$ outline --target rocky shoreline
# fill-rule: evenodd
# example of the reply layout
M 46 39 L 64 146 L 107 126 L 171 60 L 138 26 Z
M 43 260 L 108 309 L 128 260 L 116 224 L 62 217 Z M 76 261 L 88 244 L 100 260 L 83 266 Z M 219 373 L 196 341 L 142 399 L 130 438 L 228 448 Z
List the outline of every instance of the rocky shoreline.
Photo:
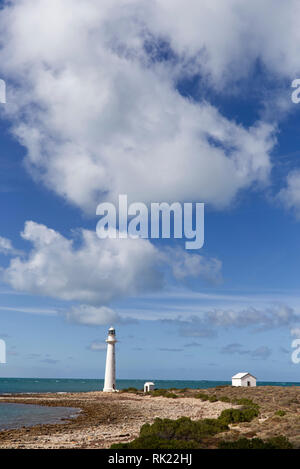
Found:
M 248 438 L 256 437 L 263 438 L 280 435 L 286 436 L 296 448 L 300 448 L 300 387 L 279 387 L 265 386 L 253 388 L 234 388 L 228 386 L 205 390 L 179 390 L 175 391 L 177 398 L 171 398 L 123 392 L 112 394 L 100 392 L 41 394 L 0 396 L 0 402 L 8 402 L 54 406 L 75 407 L 83 410 L 76 419 L 68 419 L 63 423 L 22 428 L 15 430 L 0 431 L 0 448 L 39 449 L 58 449 L 62 448 L 97 449 L 109 448 L 113 443 L 128 442 L 136 438 L 139 434 L 141 426 L 145 423 L 153 423 L 156 417 L 162 418 L 177 419 L 184 416 L 196 420 L 207 418 L 217 418 L 223 410 L 237 406 L 233 404 L 234 400 L 243 398 L 250 399 L 259 405 L 260 415 L 252 421 L 232 425 L 230 431 L 219 436 L 230 440 L 244 436 Z M 208 400 L 202 400 L 199 396 L 200 392 L 214 399 Z
M 108 448 L 114 443 L 130 441 L 138 436 L 140 428 L 144 423 L 152 423 L 156 417 L 176 419 L 182 416 L 187 416 L 193 419 L 210 418 L 218 417 L 222 410 L 233 406 L 226 403 L 218 402 L 214 403 L 204 402 L 196 398 L 182 397 L 175 399 L 137 395 L 126 393 L 107 394 L 102 392 L 87 392 L 89 393 L 49 394 L 0 396 L 0 402 L 8 402 L 34 404 L 50 406 L 63 406 L 80 408 L 82 411 L 76 419 L 68 420 L 64 423 L 48 425 L 40 425 L 13 430 L 9 430 L 0 432 L 0 448 L 92 448 Z

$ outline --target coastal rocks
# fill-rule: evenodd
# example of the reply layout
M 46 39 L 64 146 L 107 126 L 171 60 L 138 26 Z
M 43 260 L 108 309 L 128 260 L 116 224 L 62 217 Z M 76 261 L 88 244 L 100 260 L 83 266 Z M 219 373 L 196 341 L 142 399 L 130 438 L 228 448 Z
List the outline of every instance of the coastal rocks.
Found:
M 187 416 L 193 419 L 217 417 L 223 409 L 233 406 L 222 402 L 211 403 L 192 398 L 167 399 L 163 397 L 149 398 L 149 396 L 138 396 L 130 394 L 108 395 L 98 392 L 89 393 L 75 393 L 63 395 L 41 395 L 31 399 L 25 398 L 27 403 L 38 403 L 46 405 L 62 405 L 74 407 L 80 407 L 84 410 L 76 419 L 59 425 L 42 426 L 11 431 L 9 435 L 4 432 L 0 433 L 0 448 L 17 448 L 21 446 L 28 448 L 108 448 L 114 443 L 130 441 L 138 436 L 141 426 L 145 423 L 152 423 L 156 417 L 175 419 L 183 416 Z M 24 402 L 24 399 L 14 396 L 14 401 Z

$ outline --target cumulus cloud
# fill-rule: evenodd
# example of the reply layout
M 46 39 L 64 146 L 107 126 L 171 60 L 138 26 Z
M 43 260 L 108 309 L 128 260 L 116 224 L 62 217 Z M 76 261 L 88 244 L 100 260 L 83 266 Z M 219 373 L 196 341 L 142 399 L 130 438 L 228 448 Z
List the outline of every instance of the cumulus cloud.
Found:
M 66 313 L 66 318 L 71 322 L 88 325 L 94 326 L 99 325 L 106 325 L 109 323 L 115 323 L 119 321 L 120 317 L 115 311 L 110 308 L 104 306 L 100 307 L 96 307 L 89 305 L 80 305 L 74 307 Z
M 254 358 L 259 359 L 266 359 L 270 356 L 272 352 L 270 348 L 266 346 L 261 346 L 251 352 L 251 356 Z
M 210 325 L 202 318 L 197 316 L 192 316 L 184 320 L 180 318 L 176 319 L 165 319 L 161 320 L 161 322 L 169 325 L 173 325 L 177 326 L 179 330 L 179 334 L 184 337 L 210 338 L 216 336 L 216 330 L 212 329 Z
M 286 208 L 294 212 L 295 216 L 300 219 L 300 170 L 295 170 L 290 172 L 287 176 L 286 181 L 286 186 L 278 193 L 278 198 Z
M 113 310 L 106 306 L 113 301 L 126 297 L 161 290 L 165 285 L 170 273 L 174 273 L 178 267 L 178 262 L 182 267 L 182 277 L 196 276 L 206 280 L 207 278 L 220 277 L 221 264 L 214 260 L 210 261 L 197 254 L 188 254 L 180 249 L 170 249 L 167 253 L 161 251 L 145 239 L 99 239 L 94 231 L 82 230 L 78 231 L 75 235 L 75 239 L 68 239 L 56 231 L 43 225 L 28 220 L 21 235 L 23 239 L 31 243 L 32 247 L 27 256 L 12 258 L 8 267 L 2 270 L 3 279 L 16 290 L 81 303 L 70 308 L 65 315 L 69 321 L 91 325 L 100 325 L 112 322 L 119 322 L 123 319 Z M 191 256 L 192 269 L 185 256 Z M 176 281 L 176 274 L 172 277 Z
M 75 300 L 85 303 L 102 305 L 122 296 L 133 295 L 143 291 L 151 291 L 161 288 L 162 282 L 162 276 L 157 267 L 159 259 L 159 252 L 146 240 L 119 240 L 111 239 L 99 240 L 94 232 L 83 229 L 80 233 L 80 246 L 76 248 L 73 240 L 67 239 L 59 233 L 45 226 L 29 221 L 25 225 L 22 237 L 31 243 L 33 247 L 26 259 L 13 258 L 9 266 L 4 272 L 4 279 L 16 290 L 68 300 Z M 91 316 L 95 315 L 96 311 L 90 311 Z M 80 311 L 76 313 L 80 316 Z
M 244 348 L 244 346 L 238 343 L 231 343 L 233 344 L 229 344 L 221 349 L 221 353 L 226 354 L 230 354 L 247 355 L 255 359 L 266 359 L 270 356 L 272 352 L 270 348 L 266 346 L 261 346 L 253 350 L 248 350 Z
M 271 328 L 289 325 L 295 321 L 299 321 L 299 315 L 290 307 L 286 305 L 282 305 L 262 310 L 254 308 L 250 308 L 238 311 L 234 310 L 217 310 L 209 311 L 205 316 L 207 321 L 213 325 L 224 327 L 231 327 L 229 326 L 241 327 L 256 326 L 257 329 Z
M 11 240 L 8 239 L 0 236 L 0 253 L 6 255 L 17 255 L 22 254 L 22 252 L 14 248 L 12 244 Z
M 128 194 L 129 200 L 152 201 L 199 200 L 220 208 L 228 205 L 239 191 L 256 183 L 266 183 L 271 169 L 270 153 L 274 145 L 274 126 L 260 120 L 247 128 L 222 116 L 218 109 L 207 101 L 195 102 L 181 95 L 177 88 L 178 80 L 199 73 L 212 79 L 212 83 L 219 88 L 231 71 L 235 79 L 245 74 L 260 56 L 274 69 L 277 62 L 283 68 L 282 57 L 287 61 L 288 70 L 292 70 L 292 53 L 297 51 L 296 26 L 291 34 L 289 21 L 294 9 L 273 2 L 269 29 L 261 21 L 267 9 L 258 2 L 242 8 L 236 0 L 222 6 L 217 2 L 190 2 L 188 10 L 182 1 L 152 2 L 128 0 L 101 1 L 101 9 L 97 0 L 76 1 L 19 0 L 8 3 L 0 12 L 1 49 L 0 54 L 2 72 L 12 85 L 5 111 L 13 124 L 14 134 L 27 149 L 26 164 L 33 176 L 70 202 L 93 214 L 101 198 L 113 200 L 121 193 Z M 281 46 L 276 34 L 278 21 L 286 21 L 291 41 Z M 171 53 L 163 55 L 162 43 L 167 43 Z
M 290 326 L 299 322 L 300 317 L 293 309 L 285 305 L 281 305 L 275 307 L 259 310 L 254 308 L 250 308 L 242 310 L 225 310 L 221 309 L 208 311 L 198 315 L 193 315 L 184 319 L 182 318 L 162 320 L 162 322 L 177 326 L 181 336 L 188 337 L 200 337 L 207 338 L 215 336 L 219 329 L 230 328 L 251 328 L 255 332 L 266 330 L 279 327 Z M 238 354 L 240 348 L 240 344 L 230 344 L 231 351 Z M 297 334 L 298 329 L 292 329 L 292 336 Z
M 209 282 L 218 283 L 222 280 L 221 273 L 222 263 L 219 259 L 213 258 L 208 258 L 201 255 L 193 255 L 182 250 L 167 249 L 166 253 L 171 263 L 173 274 L 176 279 L 181 280 L 189 276 L 194 277 L 200 276 Z
M 256 0 L 246 4 L 236 0 L 229 0 L 223 3 L 216 0 L 190 0 L 188 9 L 182 0 L 157 0 L 153 9 L 153 16 L 148 16 L 153 30 L 158 35 L 162 35 L 169 40 L 172 48 L 180 57 L 194 57 L 196 62 L 193 66 L 192 71 L 196 69 L 205 73 L 216 87 L 222 88 L 230 83 L 247 76 L 257 60 L 261 61 L 266 68 L 280 77 L 294 76 L 300 69 L 299 57 L 297 49 L 297 45 L 300 35 L 296 18 L 300 10 L 298 0 L 290 0 L 284 3 L 279 0 L 267 0 L 263 2 Z M 284 35 L 278 35 L 279 30 L 284 31 Z

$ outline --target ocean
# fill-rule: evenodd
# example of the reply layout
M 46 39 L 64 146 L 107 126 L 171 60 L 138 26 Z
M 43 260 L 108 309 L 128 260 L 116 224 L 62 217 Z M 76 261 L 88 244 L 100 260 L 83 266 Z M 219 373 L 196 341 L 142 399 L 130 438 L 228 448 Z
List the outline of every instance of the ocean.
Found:
M 103 390 L 104 381 L 100 379 L 51 379 L 29 378 L 0 378 L 0 394 L 23 393 L 74 392 L 86 392 L 99 390 Z M 227 385 L 232 383 L 229 381 L 217 381 L 203 380 L 195 381 L 173 380 L 160 380 L 152 379 L 156 388 L 177 388 L 181 389 L 185 388 L 202 389 L 210 388 L 219 385 Z M 130 379 L 128 380 L 122 379 L 117 381 L 117 389 L 123 389 L 131 387 L 142 389 L 145 381 L 151 381 L 151 379 L 143 380 L 136 380 Z M 258 386 L 266 385 L 277 386 L 300 386 L 300 382 L 257 382 Z
M 72 392 L 83 392 L 94 391 L 103 389 L 104 381 L 100 379 L 60 379 L 20 378 L 0 378 L 0 395 L 9 395 L 13 393 L 50 393 L 59 392 L 63 393 Z M 51 407 L 10 403 L 0 403 L 0 430 L 19 428 L 23 426 L 33 426 L 38 424 L 59 423 L 65 418 L 75 417 L 78 413 L 78 409 L 62 407 Z M 153 380 L 155 384 L 156 388 L 180 388 L 206 389 L 220 385 L 232 384 L 228 381 L 210 381 L 206 380 L 196 381 L 170 380 Z M 142 390 L 145 380 L 134 380 L 117 380 L 117 389 L 124 389 L 130 387 L 134 387 Z M 300 382 L 257 382 L 258 386 L 266 385 L 279 386 L 300 386 Z

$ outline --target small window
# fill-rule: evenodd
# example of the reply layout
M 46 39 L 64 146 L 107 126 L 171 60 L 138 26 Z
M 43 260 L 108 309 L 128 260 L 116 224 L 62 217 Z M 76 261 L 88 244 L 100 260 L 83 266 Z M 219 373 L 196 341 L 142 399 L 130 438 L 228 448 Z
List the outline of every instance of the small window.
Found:
M 247 381 L 247 385 L 248 387 L 252 385 L 251 384 L 250 381 Z

